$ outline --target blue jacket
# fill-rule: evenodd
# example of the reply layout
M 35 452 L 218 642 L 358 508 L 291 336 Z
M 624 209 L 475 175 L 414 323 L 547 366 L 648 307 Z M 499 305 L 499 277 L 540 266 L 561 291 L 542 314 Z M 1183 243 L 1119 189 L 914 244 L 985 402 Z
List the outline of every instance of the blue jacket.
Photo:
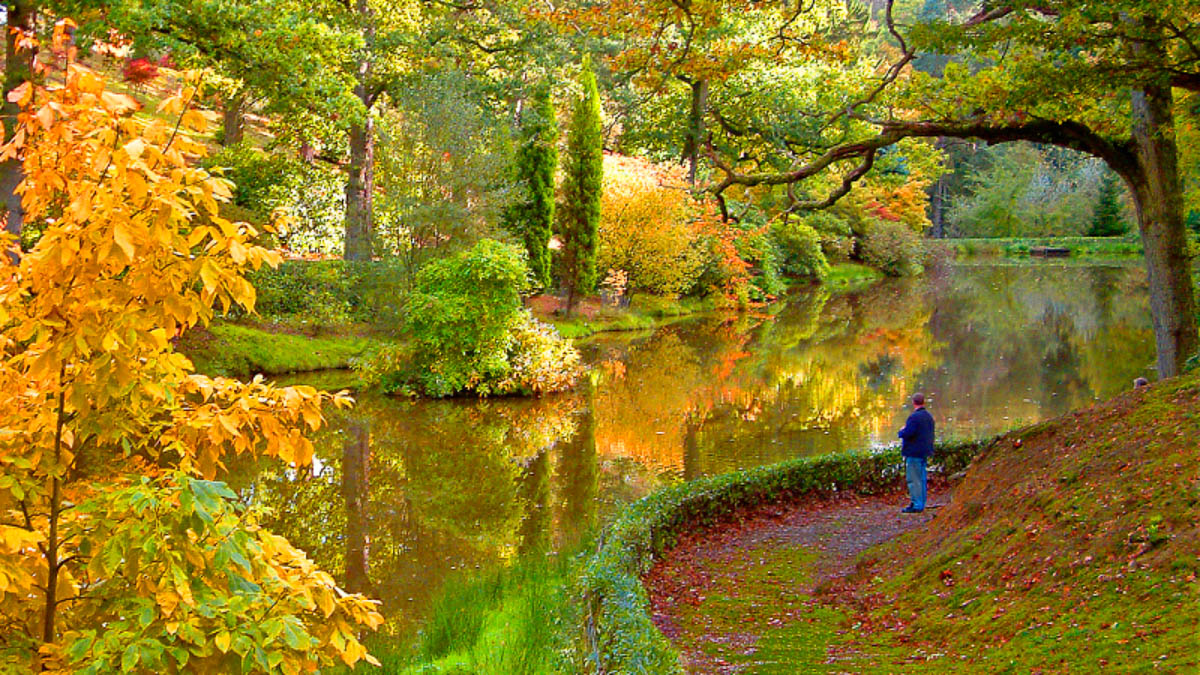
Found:
M 912 413 L 908 418 L 904 427 L 898 434 L 902 441 L 902 457 L 928 458 L 933 452 L 934 446 L 934 420 L 931 414 L 922 407 Z

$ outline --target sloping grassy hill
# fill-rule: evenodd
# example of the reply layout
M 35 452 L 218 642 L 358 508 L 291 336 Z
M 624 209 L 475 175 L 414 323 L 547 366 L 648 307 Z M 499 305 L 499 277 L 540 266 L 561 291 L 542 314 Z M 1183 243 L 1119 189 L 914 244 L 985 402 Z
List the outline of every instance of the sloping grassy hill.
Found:
M 825 591 L 826 601 L 856 607 L 856 624 L 829 653 L 837 671 L 870 672 L 1200 672 L 1200 378 L 1193 375 L 1127 394 L 1092 408 L 1004 437 L 977 459 L 957 489 L 953 499 L 927 527 L 868 552 L 852 578 Z

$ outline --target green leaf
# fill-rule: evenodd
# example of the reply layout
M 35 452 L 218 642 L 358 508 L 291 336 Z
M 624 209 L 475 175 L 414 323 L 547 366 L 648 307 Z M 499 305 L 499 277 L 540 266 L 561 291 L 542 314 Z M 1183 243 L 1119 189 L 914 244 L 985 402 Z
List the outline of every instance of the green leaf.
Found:
M 136 645 L 129 645 L 123 652 L 121 660 L 121 669 L 126 672 L 133 671 L 137 664 L 140 658 L 140 651 Z

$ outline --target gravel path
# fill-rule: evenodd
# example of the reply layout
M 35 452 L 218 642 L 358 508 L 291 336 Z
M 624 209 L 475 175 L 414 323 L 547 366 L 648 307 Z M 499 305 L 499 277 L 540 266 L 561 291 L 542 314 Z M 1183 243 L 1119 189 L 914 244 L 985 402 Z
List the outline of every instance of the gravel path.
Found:
M 847 496 L 785 506 L 768 507 L 741 520 L 684 538 L 646 577 L 653 619 L 661 631 L 681 650 L 690 673 L 784 672 L 819 672 L 826 668 L 804 669 L 804 664 L 777 662 L 796 657 L 820 657 L 820 663 L 829 662 L 823 645 L 805 645 L 806 651 L 788 648 L 782 655 L 760 647 L 760 641 L 770 632 L 820 615 L 819 602 L 812 598 L 853 572 L 860 554 L 873 546 L 936 521 L 936 507 L 918 515 L 899 513 L 907 501 L 906 492 L 871 497 Z M 944 483 L 931 481 L 930 506 L 944 504 L 950 495 Z

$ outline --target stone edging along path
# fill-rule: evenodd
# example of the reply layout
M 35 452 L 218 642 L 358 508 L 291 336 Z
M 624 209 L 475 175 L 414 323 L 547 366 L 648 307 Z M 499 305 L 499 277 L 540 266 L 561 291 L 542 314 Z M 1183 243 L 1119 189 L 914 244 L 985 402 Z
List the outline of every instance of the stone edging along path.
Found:
M 679 652 L 655 625 L 651 618 L 649 597 L 642 580 L 656 562 L 686 534 L 707 528 L 746 510 L 774 504 L 810 498 L 852 495 L 867 496 L 893 493 L 903 482 L 902 463 L 897 448 L 851 452 L 799 459 L 693 481 L 656 492 L 630 506 L 605 531 L 597 551 L 586 562 L 580 582 L 586 603 L 586 642 L 582 649 L 597 671 L 611 674 L 684 673 Z M 938 444 L 932 469 L 946 476 L 962 470 L 991 444 L 990 440 Z

